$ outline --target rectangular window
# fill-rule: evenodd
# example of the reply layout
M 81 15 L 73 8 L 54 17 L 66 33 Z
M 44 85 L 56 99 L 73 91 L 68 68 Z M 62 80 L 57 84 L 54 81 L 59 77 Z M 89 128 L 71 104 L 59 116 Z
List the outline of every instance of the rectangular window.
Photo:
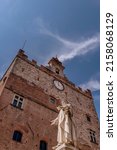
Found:
M 44 141 L 40 141 L 40 150 L 47 150 L 47 143 Z
M 20 95 L 15 95 L 12 103 L 13 106 L 21 109 L 23 106 L 23 97 L 19 96 Z
M 22 137 L 22 133 L 18 131 L 14 131 L 13 136 L 13 138 L 12 138 L 14 141 L 21 142 Z

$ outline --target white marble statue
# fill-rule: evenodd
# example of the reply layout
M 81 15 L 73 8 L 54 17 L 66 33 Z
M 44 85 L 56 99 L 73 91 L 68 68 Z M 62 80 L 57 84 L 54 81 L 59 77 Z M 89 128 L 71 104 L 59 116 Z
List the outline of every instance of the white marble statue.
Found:
M 59 110 L 59 114 L 58 114 L 57 118 L 51 121 L 51 125 L 58 125 L 58 132 L 57 139 L 58 145 L 53 148 L 54 149 L 63 144 L 67 144 L 72 145 L 75 147 L 76 147 L 76 135 L 74 123 L 72 119 L 73 115 L 72 108 L 70 104 L 63 103 L 62 106 L 58 106 L 57 109 Z

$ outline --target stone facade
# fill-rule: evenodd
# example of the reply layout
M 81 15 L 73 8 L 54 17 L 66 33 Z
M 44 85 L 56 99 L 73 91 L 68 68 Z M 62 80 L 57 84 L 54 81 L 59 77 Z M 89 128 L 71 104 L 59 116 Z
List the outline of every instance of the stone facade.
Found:
M 80 87 L 76 87 L 72 82 L 70 82 L 64 74 L 64 67 L 60 61 L 56 58 L 52 58 L 49 62 L 49 66 L 38 65 L 35 60 L 30 61 L 26 55 L 23 50 L 19 50 L 17 55 L 4 75 L 0 82 L 0 132 L 2 136 L 0 136 L 0 150 L 36 150 L 43 149 L 40 146 L 40 141 L 44 141 L 46 144 L 47 150 L 52 150 L 52 147 L 57 144 L 56 140 L 57 134 L 57 126 L 50 126 L 50 121 L 54 119 L 59 114 L 56 108 L 62 101 L 66 101 L 72 104 L 73 109 L 74 120 L 77 130 L 78 145 L 80 150 L 99 150 L 99 124 L 93 101 L 92 95 L 90 90 L 83 91 Z M 21 141 L 14 140 L 13 137 L 14 131 L 20 131 L 22 136 Z M 14 102 L 15 96 L 23 98 L 23 102 L 16 107 L 16 103 Z M 54 85 L 54 80 L 59 81 L 63 86 L 62 90 L 58 88 Z

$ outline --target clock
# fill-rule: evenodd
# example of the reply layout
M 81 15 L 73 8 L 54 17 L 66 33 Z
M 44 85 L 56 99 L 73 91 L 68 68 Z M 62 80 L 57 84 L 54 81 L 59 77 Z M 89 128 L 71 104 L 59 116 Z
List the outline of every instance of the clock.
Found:
M 56 88 L 62 91 L 63 89 L 64 91 L 64 86 L 60 81 L 56 80 L 53 81 Z

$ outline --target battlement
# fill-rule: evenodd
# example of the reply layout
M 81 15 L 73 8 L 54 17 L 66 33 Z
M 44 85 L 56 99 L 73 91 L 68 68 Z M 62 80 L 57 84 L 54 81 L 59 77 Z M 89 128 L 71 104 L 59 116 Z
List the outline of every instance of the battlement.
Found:
M 92 95 L 90 90 L 88 89 L 85 90 L 80 87 L 77 86 L 72 82 L 64 75 L 65 76 L 59 76 L 61 75 L 57 74 L 54 72 L 53 71 L 50 66 L 48 66 L 38 65 L 36 60 L 32 59 L 33 60 L 28 59 L 28 56 L 26 55 L 24 50 L 20 49 L 17 55 L 16 54 L 16 58 L 20 58 L 20 59 L 25 61 L 27 63 L 33 66 L 37 69 L 42 71 L 43 72 L 44 72 L 50 76 L 53 76 L 54 78 L 59 80 L 65 84 L 69 86 L 76 91 L 79 92 L 84 95 L 90 98 L 92 98 Z M 2 81 L 6 75 L 6 73 L 11 71 L 12 73 L 12 69 L 15 64 L 16 64 L 15 59 L 14 59 L 10 66 L 7 70 L 5 74 L 3 76 L 1 81 L 2 83 Z M 23 67 L 22 70 L 23 71 L 25 67 Z M 32 70 L 31 68 L 30 72 Z M 18 71 L 18 68 L 17 69 Z M 39 80 L 39 77 L 38 78 Z
M 37 61 L 33 59 L 32 60 L 32 61 L 28 59 L 28 56 L 26 55 L 24 50 L 20 49 L 18 52 L 17 56 L 15 57 L 19 57 L 24 60 L 28 61 L 33 65 L 37 65 Z
M 49 74 L 50 75 L 51 75 L 57 78 L 63 82 L 67 83 L 67 84 L 79 92 L 87 96 L 92 97 L 91 91 L 88 89 L 84 90 L 80 87 L 77 87 L 73 82 L 69 81 L 69 79 L 64 75 L 65 76 L 60 76 L 60 75 L 55 73 L 52 69 L 50 65 L 49 66 L 38 65 L 36 60 L 32 59 L 33 60 L 29 60 L 27 55 L 26 55 L 24 50 L 20 49 L 16 57 L 18 57 L 24 60 L 34 66 L 36 66 L 36 68 L 38 68 L 43 71 Z M 63 63 L 59 61 L 58 58 L 52 58 L 49 62 L 49 64 L 52 63 L 50 62 L 55 60 L 60 63 L 58 64 L 61 65 L 64 70 L 65 67 L 61 64 Z
M 28 59 L 28 56 L 26 55 L 24 50 L 20 49 L 17 55 L 19 57 L 23 58 L 24 59 Z

